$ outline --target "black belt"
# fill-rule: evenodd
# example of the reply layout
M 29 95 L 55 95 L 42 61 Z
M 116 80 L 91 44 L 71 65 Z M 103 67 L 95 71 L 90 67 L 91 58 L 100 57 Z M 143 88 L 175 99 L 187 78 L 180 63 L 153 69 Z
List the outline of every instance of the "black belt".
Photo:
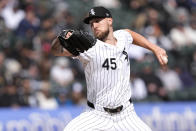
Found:
M 119 107 L 112 109 L 104 107 L 102 108 L 107 112 L 112 113 L 116 113 L 121 111 L 123 109 L 123 105 L 119 106 Z M 88 101 L 87 100 L 87 105 L 92 108 L 95 109 L 94 104 Z M 131 97 L 129 100 L 130 103 L 132 103 Z

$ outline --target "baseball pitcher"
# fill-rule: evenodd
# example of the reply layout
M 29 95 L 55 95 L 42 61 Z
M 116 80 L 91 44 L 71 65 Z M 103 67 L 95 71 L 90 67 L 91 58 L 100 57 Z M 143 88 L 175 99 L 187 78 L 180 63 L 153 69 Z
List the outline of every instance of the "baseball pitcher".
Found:
M 64 131 L 151 131 L 151 129 L 136 115 L 131 97 L 130 78 L 130 64 L 128 54 L 128 52 L 131 43 L 142 47 L 148 49 L 154 53 L 158 60 L 161 66 L 166 66 L 167 62 L 167 55 L 165 50 L 161 48 L 156 45 L 151 43 L 145 38 L 141 35 L 128 29 L 124 29 L 113 31 L 113 21 L 112 16 L 109 10 L 103 7 L 99 6 L 98 7 L 94 7 L 89 11 L 88 16 L 84 19 L 84 23 L 89 24 L 94 34 L 94 37 L 85 32 L 76 30 L 63 30 L 61 34 L 53 41 L 52 46 L 52 53 L 57 56 L 67 56 L 79 59 L 82 63 L 84 68 L 87 86 L 87 104 L 89 108 L 84 112 L 74 119 L 65 127 Z

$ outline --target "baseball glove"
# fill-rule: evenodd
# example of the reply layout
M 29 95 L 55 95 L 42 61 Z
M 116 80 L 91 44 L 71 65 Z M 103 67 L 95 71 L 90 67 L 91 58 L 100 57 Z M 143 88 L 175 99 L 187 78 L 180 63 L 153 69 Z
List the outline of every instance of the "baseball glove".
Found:
M 66 49 L 72 54 L 75 56 L 77 56 L 81 53 L 83 53 L 83 52 L 88 50 L 90 48 L 95 45 L 96 41 L 96 39 L 92 36 L 90 35 L 86 32 L 81 31 L 77 30 L 63 30 L 58 37 L 59 40 L 61 45 L 62 46 Z M 68 32 L 71 32 L 71 36 L 68 38 L 66 38 L 66 36 Z

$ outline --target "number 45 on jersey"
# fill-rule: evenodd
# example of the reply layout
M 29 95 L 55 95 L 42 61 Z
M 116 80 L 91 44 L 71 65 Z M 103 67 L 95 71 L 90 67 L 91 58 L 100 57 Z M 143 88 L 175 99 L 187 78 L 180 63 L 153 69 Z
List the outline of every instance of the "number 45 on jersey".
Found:
M 106 59 L 102 65 L 102 67 L 107 69 L 108 71 L 111 67 L 112 70 L 115 70 L 117 68 L 116 59 L 117 58 L 106 58 Z

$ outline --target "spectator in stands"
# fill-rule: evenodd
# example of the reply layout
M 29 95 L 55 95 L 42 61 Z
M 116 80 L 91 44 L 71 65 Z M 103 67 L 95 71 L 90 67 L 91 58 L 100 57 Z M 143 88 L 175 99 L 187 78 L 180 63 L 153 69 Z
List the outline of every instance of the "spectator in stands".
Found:
M 19 23 L 18 29 L 17 27 L 15 34 L 20 37 L 24 39 L 24 38 L 27 39 L 31 39 L 35 36 L 39 29 L 40 24 L 40 20 L 39 19 L 36 15 L 34 9 L 34 7 L 32 6 L 28 6 L 26 10 L 26 14 L 24 19 L 20 21 L 22 22 Z
M 27 72 L 28 77 L 31 79 L 36 80 L 40 80 L 39 71 L 38 65 L 36 64 L 31 64 L 28 69 Z
M 194 12 L 193 12 L 190 19 L 190 24 L 189 22 L 190 26 L 189 25 L 185 27 L 185 31 L 190 40 L 191 44 L 196 45 L 196 36 L 195 38 L 196 34 L 196 13 Z
M 62 107 L 63 106 L 68 106 L 72 105 L 72 103 L 68 96 L 69 96 L 67 92 L 59 92 L 56 98 L 58 105 Z
M 32 81 L 30 79 L 26 78 L 21 78 L 21 85 L 19 89 L 19 94 L 21 98 L 23 98 L 24 103 L 30 107 L 36 107 L 38 106 L 38 102 L 36 98 L 35 93 L 36 92 L 38 91 L 40 87 L 38 85 L 32 84 Z M 36 87 L 37 86 L 39 87 Z
M 192 76 L 189 72 L 185 67 L 182 67 L 178 65 L 179 66 L 175 66 L 175 68 L 174 68 L 180 79 L 182 83 L 182 87 L 189 88 L 194 87 L 195 86 L 195 82 Z
M 19 1 L 17 0 L 4 0 L 6 1 L 2 0 L 6 3 L 2 3 L 5 5 L 3 7 L 5 8 L 0 9 L 1 11 L 0 10 L 0 15 L 4 18 L 5 22 L 7 28 L 11 30 L 15 30 L 18 26 L 19 24 L 25 16 L 25 12 L 24 11 L 20 9 L 19 5 Z
M 28 105 L 24 102 L 23 97 L 22 99 L 18 93 L 18 87 L 14 86 L 16 85 L 11 84 L 7 84 L 4 88 L 3 94 L 1 95 L 0 100 L 0 107 L 6 107 L 19 108 L 21 106 L 26 106 Z
M 103 6 L 107 8 L 116 8 L 114 9 L 120 8 L 121 4 L 119 0 L 106 0 L 108 1 L 102 0 L 94 0 L 94 5 L 97 6 Z
M 71 96 L 72 100 L 71 98 L 72 102 L 72 104 L 75 105 L 85 106 L 86 105 L 86 101 L 84 97 L 84 93 L 82 92 L 84 92 L 83 85 L 79 82 L 75 82 L 72 87 L 72 91 Z
M 174 91 L 182 89 L 182 82 L 178 74 L 176 74 L 178 73 L 168 67 L 164 70 L 166 71 L 160 70 L 159 69 L 156 73 L 158 77 L 159 75 L 159 77 L 162 81 L 164 86 L 167 91 Z
M 145 33 L 147 38 L 153 43 L 154 43 L 167 50 L 171 50 L 173 48 L 171 40 L 167 37 L 165 36 L 164 32 L 163 32 L 161 27 L 159 18 L 161 14 L 156 10 L 152 8 L 148 8 L 146 12 L 147 12 L 147 24 L 148 24 L 144 29 L 144 33 Z
M 58 104 L 56 100 L 51 94 L 50 89 L 51 91 L 51 86 L 49 82 L 47 81 L 43 81 L 41 85 L 41 91 L 40 91 L 36 93 L 36 97 L 38 102 L 38 107 L 44 109 L 56 109 L 58 106 Z
M 84 106 L 86 105 L 86 101 L 84 93 L 84 89 L 83 85 L 79 82 L 75 82 L 74 84 L 73 82 L 71 89 L 69 91 L 63 92 L 59 92 L 57 96 L 57 101 L 60 107 L 61 106 Z M 71 94 L 69 93 L 70 91 L 71 93 Z
M 63 89 L 68 90 L 72 83 L 74 79 L 74 75 L 71 68 L 69 66 L 69 59 L 65 57 L 60 57 L 56 59 L 55 63 L 51 69 L 51 73 L 50 75 L 51 79 L 53 82 L 53 86 L 54 90 L 56 90 L 58 92 Z
M 21 64 L 15 59 L 6 59 L 5 62 L 5 77 L 7 82 L 13 82 L 13 79 L 14 75 L 18 74 L 21 70 L 22 68 Z
M 150 98 L 151 96 L 153 100 L 157 100 L 158 95 L 160 87 L 161 88 L 163 88 L 163 84 L 161 80 L 160 80 L 158 76 L 157 77 L 153 70 L 152 65 L 151 65 L 148 63 L 146 63 L 143 68 L 142 73 L 141 71 L 139 77 L 144 81 L 147 88 L 148 95 Z
M 130 80 L 132 91 L 132 98 L 136 100 L 144 100 L 147 96 L 148 95 L 147 92 L 147 88 L 144 81 L 140 78 L 136 75 L 138 74 L 132 72 L 130 78 L 132 80 Z
M 62 30 L 65 29 L 72 29 L 76 28 L 75 21 L 74 17 L 73 17 L 72 13 L 66 10 L 62 10 L 60 13 L 59 11 L 55 17 L 56 19 L 55 18 L 56 22 L 55 20 L 56 24 L 54 25 L 57 27 L 55 27 L 58 33 Z
M 143 11 L 145 8 L 147 4 L 147 1 L 145 0 L 126 0 L 122 2 L 126 5 L 125 6 L 134 11 L 139 12 Z
M 171 29 L 170 36 L 172 41 L 177 49 L 182 48 L 184 46 L 188 46 L 192 45 L 192 34 L 188 32 L 190 32 L 189 17 L 189 15 L 186 9 L 182 8 L 178 8 L 176 11 L 176 15 L 175 13 L 176 19 L 176 25 L 175 27 Z

